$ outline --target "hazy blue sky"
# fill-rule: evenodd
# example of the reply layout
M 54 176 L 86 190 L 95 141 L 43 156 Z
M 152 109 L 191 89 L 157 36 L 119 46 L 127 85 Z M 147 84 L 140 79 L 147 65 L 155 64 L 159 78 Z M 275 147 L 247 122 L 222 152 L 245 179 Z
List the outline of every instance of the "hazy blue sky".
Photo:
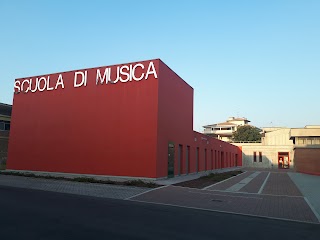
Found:
M 198 0 L 120 1 L 57 1 L 31 1 L 0 0 L 0 102 L 12 104 L 14 78 L 31 76 L 63 71 L 159 58 L 163 61 L 194 88 L 194 130 L 201 131 L 203 125 L 224 121 L 230 116 L 247 117 L 257 127 L 274 126 L 302 127 L 308 124 L 320 124 L 320 0 L 302 0 L 264 0 L 204 1 Z

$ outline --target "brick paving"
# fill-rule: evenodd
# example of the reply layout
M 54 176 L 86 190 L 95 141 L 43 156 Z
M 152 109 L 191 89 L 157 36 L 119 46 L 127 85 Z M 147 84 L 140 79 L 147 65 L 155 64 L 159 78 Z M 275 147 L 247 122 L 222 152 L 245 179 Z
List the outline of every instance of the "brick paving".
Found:
M 209 190 L 225 190 L 231 187 L 239 182 L 244 179 L 251 175 L 254 172 L 245 172 L 243 173 L 225 181 L 220 183 L 218 183 L 208 188 L 205 189 Z
M 239 191 L 243 192 L 252 193 L 258 193 L 263 184 L 269 173 L 267 172 L 261 172 L 258 176 L 251 180 L 249 183 L 239 190 Z
M 264 194 L 280 195 L 295 196 L 302 196 L 301 192 L 299 190 L 288 175 L 287 173 L 281 173 L 271 172 L 268 180 L 262 192 Z
M 173 186 L 169 186 L 132 198 L 131 200 L 156 203 L 196 208 L 233 213 L 244 214 L 258 216 L 291 220 L 315 223 L 319 223 L 317 218 L 302 197 L 277 196 L 257 194 L 239 194 L 217 191 L 211 191 L 192 189 Z
M 59 180 L 32 178 L 27 177 L 4 175 L 0 175 L 0 185 L 5 186 L 25 188 L 40 190 L 50 191 L 73 194 L 83 195 L 108 198 L 123 199 L 129 198 L 141 193 L 151 190 L 148 188 L 135 187 L 125 186 L 118 186 L 105 184 L 89 183 L 84 183 L 67 181 Z
M 320 219 L 317 211 L 320 212 L 319 189 L 320 178 L 312 176 L 307 177 L 301 174 L 278 171 L 271 171 L 267 179 L 269 172 L 265 171 L 260 171 L 253 175 L 254 171 L 249 171 L 223 182 L 210 187 L 206 190 L 194 189 L 172 186 L 168 186 L 151 190 L 147 188 L 109 185 L 107 184 L 85 183 L 73 182 L 60 180 L 40 179 L 16 176 L 0 175 L 0 185 L 66 193 L 108 198 L 125 199 L 129 199 L 132 201 L 138 201 L 187 207 L 198 208 L 207 210 L 250 215 L 291 220 L 313 223 L 319 223 Z M 225 190 L 241 182 L 245 183 L 243 187 L 238 189 L 234 192 L 229 192 Z M 259 192 L 267 177 L 266 183 L 261 194 Z

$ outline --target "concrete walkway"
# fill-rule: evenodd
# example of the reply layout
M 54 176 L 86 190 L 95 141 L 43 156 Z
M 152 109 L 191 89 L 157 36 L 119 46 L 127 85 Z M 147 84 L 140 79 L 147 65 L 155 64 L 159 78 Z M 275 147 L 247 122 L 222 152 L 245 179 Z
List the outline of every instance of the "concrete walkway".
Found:
M 320 176 L 309 175 L 300 173 L 288 173 L 289 176 L 299 189 L 305 198 L 311 208 L 318 219 L 320 222 Z
M 150 188 L 146 188 L 126 186 L 112 185 L 107 184 L 87 183 L 74 182 L 61 180 L 44 179 L 27 177 L 18 176 L 2 175 L 0 173 L 0 186 L 5 186 L 23 188 L 48 191 L 90 196 L 106 198 L 123 199 L 129 198 L 140 194 L 145 192 L 150 191 Z

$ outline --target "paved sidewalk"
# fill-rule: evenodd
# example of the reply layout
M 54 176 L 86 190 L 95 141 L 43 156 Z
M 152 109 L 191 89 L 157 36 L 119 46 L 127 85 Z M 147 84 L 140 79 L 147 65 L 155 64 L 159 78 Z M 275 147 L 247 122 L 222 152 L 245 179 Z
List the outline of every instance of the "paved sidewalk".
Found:
M 150 188 L 146 188 L 126 186 L 110 185 L 106 184 L 88 183 L 84 183 L 68 181 L 47 179 L 34 178 L 18 176 L 4 175 L 0 175 L 0 186 L 6 186 L 24 188 L 57 192 L 64 193 L 83 195 L 90 196 L 107 198 L 124 199 L 129 198 L 141 193 L 146 192 L 150 190 Z
M 300 173 L 288 173 L 289 176 L 299 189 L 303 195 L 307 200 L 307 201 L 317 217 L 320 222 L 320 176 L 309 175 Z

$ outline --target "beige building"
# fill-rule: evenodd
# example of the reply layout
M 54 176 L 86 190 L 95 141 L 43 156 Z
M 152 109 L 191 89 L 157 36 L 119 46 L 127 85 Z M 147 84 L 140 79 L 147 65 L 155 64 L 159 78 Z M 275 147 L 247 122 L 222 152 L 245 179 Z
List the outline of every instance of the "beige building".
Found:
M 232 143 L 242 148 L 242 158 L 244 167 L 273 168 L 285 168 L 283 169 L 295 168 L 295 163 L 302 160 L 300 158 L 295 158 L 295 154 L 298 148 L 320 148 L 320 126 L 307 126 L 304 128 L 263 128 L 263 136 L 260 143 Z
M 206 134 L 223 141 L 230 142 L 232 141 L 232 136 L 235 131 L 237 131 L 237 127 L 239 126 L 248 125 L 249 121 L 248 119 L 244 118 L 239 118 L 231 117 L 225 122 L 214 124 L 203 126 L 204 130 L 203 133 Z

